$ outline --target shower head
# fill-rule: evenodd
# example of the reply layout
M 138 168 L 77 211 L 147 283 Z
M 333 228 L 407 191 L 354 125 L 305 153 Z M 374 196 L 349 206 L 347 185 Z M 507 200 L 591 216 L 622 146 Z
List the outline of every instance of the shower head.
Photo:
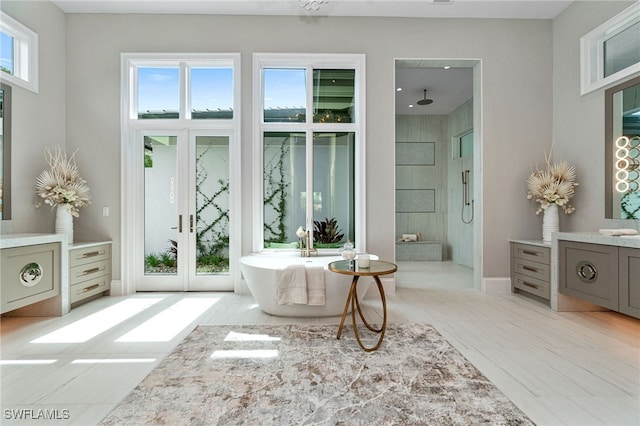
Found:
M 426 98 L 426 94 L 427 90 L 425 88 L 424 91 L 424 98 L 418 101 L 417 102 L 418 105 L 428 105 L 432 103 L 433 103 L 433 101 L 432 99 L 428 99 Z

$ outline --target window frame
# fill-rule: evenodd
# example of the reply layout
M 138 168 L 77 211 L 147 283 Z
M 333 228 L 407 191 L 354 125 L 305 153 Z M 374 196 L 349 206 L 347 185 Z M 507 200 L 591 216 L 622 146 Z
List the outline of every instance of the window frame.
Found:
M 241 163 L 241 53 L 121 53 L 121 215 L 122 219 L 121 240 L 125 243 L 138 233 L 136 220 L 135 199 L 141 195 L 130 189 L 140 186 L 140 174 L 136 172 L 141 159 L 137 157 L 135 146 L 136 138 L 143 131 L 171 131 L 188 129 L 192 131 L 206 130 L 229 131 L 233 136 L 233 141 L 229 147 L 229 177 L 230 181 L 229 208 L 231 214 L 229 222 L 229 233 L 234 236 L 229 247 L 229 258 L 232 263 L 240 258 L 242 237 L 241 217 L 242 176 Z M 215 65 L 233 68 L 233 119 L 196 119 L 186 118 L 188 90 L 182 94 L 182 87 L 189 88 L 185 81 L 186 73 L 180 70 L 180 119 L 137 119 L 137 67 L 173 65 L 179 62 L 183 67 L 190 66 Z M 115 294 L 129 294 L 135 291 L 135 249 L 134 244 L 123 244 L 121 251 L 122 279 L 123 287 Z M 241 291 L 241 279 L 240 268 L 235 267 L 229 272 L 235 291 Z
M 591 92 L 621 80 L 634 74 L 640 72 L 640 61 L 609 76 L 604 76 L 605 65 L 604 46 L 606 41 L 630 28 L 633 25 L 640 23 L 640 3 L 635 3 L 620 13 L 599 26 L 585 35 L 580 40 L 581 58 L 581 95 L 585 95 Z
M 13 74 L 11 74 L 0 71 L 0 79 L 8 84 L 21 87 L 39 94 L 38 47 L 38 34 L 4 12 L 0 10 L 0 31 L 12 37 L 13 37 L 14 56 L 13 63 Z
M 313 133 L 340 131 L 355 133 L 355 162 L 354 166 L 355 178 L 355 242 L 355 246 L 358 251 L 366 252 L 366 220 L 365 161 L 366 157 L 365 110 L 366 101 L 365 96 L 365 54 L 294 54 L 254 53 L 253 58 L 253 183 L 253 231 L 252 252 L 284 250 L 264 247 L 264 224 L 263 137 L 264 133 L 273 131 L 302 132 L 306 133 L 307 153 L 307 188 L 313 187 L 313 156 L 309 151 L 313 146 Z M 264 122 L 264 91 L 263 72 L 264 68 L 305 68 L 307 72 L 307 87 L 313 87 L 313 69 L 355 69 L 354 106 L 355 111 L 352 123 L 327 123 L 313 122 L 313 92 L 306 94 L 306 122 Z M 309 230 L 313 230 L 313 197 L 307 197 L 306 224 L 299 224 Z M 320 249 L 324 252 L 337 251 L 334 249 Z

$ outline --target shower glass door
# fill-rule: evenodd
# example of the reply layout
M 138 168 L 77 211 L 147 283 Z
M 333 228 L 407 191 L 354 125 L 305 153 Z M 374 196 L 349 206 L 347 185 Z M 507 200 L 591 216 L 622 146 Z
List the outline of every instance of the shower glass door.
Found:
M 141 219 L 142 241 L 140 265 L 142 266 L 137 287 L 138 291 L 214 291 L 231 290 L 233 286 L 229 273 L 229 148 L 231 135 L 216 131 L 164 131 L 160 133 L 151 133 L 141 136 L 144 148 L 144 186 L 140 202 L 142 211 Z

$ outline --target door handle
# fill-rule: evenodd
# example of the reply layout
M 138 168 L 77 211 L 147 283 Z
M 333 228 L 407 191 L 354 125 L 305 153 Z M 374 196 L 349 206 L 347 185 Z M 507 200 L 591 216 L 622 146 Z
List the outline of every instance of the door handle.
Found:
M 171 229 L 178 229 L 178 232 L 181 233 L 182 233 L 182 215 L 179 215 L 178 222 L 178 226 L 176 227 L 171 227 Z

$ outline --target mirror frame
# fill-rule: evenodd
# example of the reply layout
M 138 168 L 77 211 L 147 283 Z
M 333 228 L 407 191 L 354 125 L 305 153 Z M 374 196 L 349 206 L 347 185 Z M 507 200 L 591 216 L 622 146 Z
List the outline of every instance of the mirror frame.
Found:
M 0 217 L 1 220 L 11 220 L 11 189 L 12 185 L 11 178 L 11 143 L 12 115 L 11 111 L 12 97 L 12 87 L 0 82 L 0 87 L 2 91 L 2 128 L 3 134 L 1 160 L 2 158 L 2 209 Z
M 614 122 L 613 111 L 613 99 L 615 94 L 632 86 L 640 84 L 640 75 L 610 88 L 605 91 L 605 218 L 609 219 L 630 220 L 634 219 L 613 218 L 613 177 L 614 173 L 613 166 L 613 155 L 614 147 L 613 126 Z

